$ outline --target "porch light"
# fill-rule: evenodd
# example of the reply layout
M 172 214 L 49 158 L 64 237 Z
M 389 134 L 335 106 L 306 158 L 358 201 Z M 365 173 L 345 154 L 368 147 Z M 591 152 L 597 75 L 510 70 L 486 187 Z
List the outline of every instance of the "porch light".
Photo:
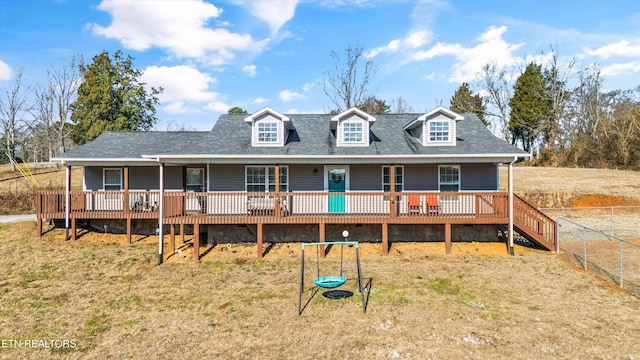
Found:
M 318 173 L 318 172 L 317 168 L 314 168 L 313 170 L 313 174 L 315 177 Z

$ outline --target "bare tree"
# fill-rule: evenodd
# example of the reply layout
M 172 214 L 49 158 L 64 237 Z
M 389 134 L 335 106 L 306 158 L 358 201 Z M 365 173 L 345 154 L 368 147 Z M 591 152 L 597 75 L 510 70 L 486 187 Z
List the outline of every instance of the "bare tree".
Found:
M 397 114 L 410 113 L 414 112 L 413 108 L 409 105 L 407 101 L 401 97 L 399 97 L 396 99 L 391 101 L 391 113 Z
M 55 147 L 53 149 L 54 155 L 64 152 L 66 149 L 65 142 L 70 135 L 71 131 L 67 122 L 70 118 L 71 110 L 71 105 L 77 96 L 78 88 L 81 82 L 80 65 L 83 58 L 79 55 L 74 55 L 69 62 L 61 61 L 60 67 L 56 68 L 52 67 L 47 71 L 49 80 L 49 85 L 50 91 L 55 108 L 53 121 L 50 125 L 55 135 L 54 140 Z
M 478 75 L 477 86 L 480 88 L 480 92 L 487 106 L 486 116 L 497 120 L 497 127 L 502 133 L 504 140 L 510 143 L 512 142 L 512 135 L 509 129 L 509 113 L 510 111 L 509 102 L 512 96 L 511 86 L 509 83 L 506 69 L 497 65 L 498 64 L 494 62 L 484 65 L 482 70 Z
M 363 58 L 363 47 L 349 45 L 345 50 L 345 62 L 343 63 L 341 57 L 335 50 L 330 53 L 334 63 L 334 68 L 324 73 L 326 77 L 323 82 L 323 90 L 337 108 L 337 112 L 343 111 L 352 107 L 364 104 L 365 100 L 371 96 L 368 92 L 368 88 L 370 79 L 374 72 L 372 60 Z
M 14 77 L 12 87 L 6 91 L 0 99 L 0 118 L 4 140 L 3 146 L 8 155 L 15 159 L 16 155 L 16 148 L 19 142 L 20 133 L 29 126 L 31 121 L 26 117 L 31 109 L 28 101 L 30 90 L 30 86 L 24 86 L 23 81 L 23 73 L 20 69 Z M 12 170 L 16 171 L 15 165 L 12 161 Z

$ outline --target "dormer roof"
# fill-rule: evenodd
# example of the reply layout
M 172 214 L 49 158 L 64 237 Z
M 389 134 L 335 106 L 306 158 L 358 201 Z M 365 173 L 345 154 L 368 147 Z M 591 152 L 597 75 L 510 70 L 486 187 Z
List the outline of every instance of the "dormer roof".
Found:
M 463 116 L 448 109 L 444 107 L 440 106 L 426 113 L 421 115 L 414 120 L 407 124 L 404 128 L 405 130 L 409 130 L 414 128 L 424 122 L 441 115 L 448 117 L 457 122 L 465 119 Z

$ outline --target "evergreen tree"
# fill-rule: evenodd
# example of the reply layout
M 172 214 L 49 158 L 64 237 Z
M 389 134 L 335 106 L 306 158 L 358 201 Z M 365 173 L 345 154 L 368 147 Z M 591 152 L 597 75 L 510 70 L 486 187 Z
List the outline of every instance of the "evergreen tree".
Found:
M 244 109 L 240 107 L 235 106 L 237 107 L 233 107 L 228 110 L 228 114 L 247 114 L 247 110 Z
M 155 114 L 155 107 L 159 102 L 157 95 L 161 93 L 162 89 L 151 88 L 149 94 L 145 88 L 145 84 L 139 81 L 143 70 L 133 68 L 133 58 L 129 55 L 125 58 L 120 51 L 116 51 L 112 58 L 107 51 L 93 57 L 93 63 L 88 65 L 80 64 L 80 71 L 84 80 L 78 89 L 78 97 L 71 105 L 72 112 L 71 119 L 74 125 L 71 137 L 76 144 L 80 145 L 92 140 L 105 131 L 143 131 L 150 130 L 157 121 Z
M 383 100 L 378 99 L 372 96 L 368 97 L 362 104 L 356 105 L 359 109 L 369 114 L 388 114 L 390 111 L 390 106 Z
M 530 151 L 531 146 L 541 127 L 552 115 L 552 105 L 550 100 L 546 95 L 547 88 L 545 78 L 543 75 L 541 66 L 531 62 L 516 81 L 513 96 L 509 103 L 511 109 L 509 125 L 509 129 L 513 135 L 512 142 L 515 145 L 518 140 L 522 141 L 524 151 Z
M 484 105 L 483 100 L 479 95 L 475 95 L 471 92 L 467 83 L 463 83 L 456 91 L 450 102 L 450 110 L 451 110 L 457 113 L 475 113 L 481 121 L 486 125 L 489 125 L 485 118 L 486 109 Z

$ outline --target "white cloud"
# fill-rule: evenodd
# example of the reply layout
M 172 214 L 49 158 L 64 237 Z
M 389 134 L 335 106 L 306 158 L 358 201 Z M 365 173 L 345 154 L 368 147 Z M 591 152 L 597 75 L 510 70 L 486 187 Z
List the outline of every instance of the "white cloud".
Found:
M 11 70 L 10 66 L 1 60 L 0 61 L 0 81 L 5 80 L 9 80 L 11 77 Z
M 607 65 L 602 67 L 600 73 L 603 77 L 625 75 L 629 75 L 640 72 L 640 61 L 634 61 L 626 63 L 619 63 Z
M 268 102 L 268 99 L 266 99 L 262 97 L 259 97 L 253 100 L 254 105 L 255 104 L 263 104 Z
M 161 101 L 172 102 L 180 101 L 199 102 L 206 102 L 215 100 L 218 96 L 217 93 L 209 90 L 210 85 L 217 80 L 205 73 L 200 72 L 195 67 L 184 65 L 170 67 L 164 66 L 151 66 L 146 68 L 141 78 L 142 81 L 153 87 L 161 87 L 165 90 L 158 96 Z
M 520 58 L 512 54 L 524 44 L 510 44 L 503 40 L 502 36 L 507 30 L 506 26 L 500 27 L 491 27 L 477 38 L 479 42 L 475 47 L 466 48 L 459 44 L 454 44 L 438 43 L 429 49 L 416 52 L 410 59 L 414 61 L 422 61 L 441 56 L 449 55 L 455 58 L 453 67 L 453 71 L 448 80 L 451 82 L 468 82 L 474 80 L 477 74 L 486 63 L 496 62 L 500 65 L 507 66 L 517 64 Z
M 419 48 L 431 41 L 433 35 L 430 31 L 423 29 L 419 29 L 411 32 L 404 38 L 391 40 L 390 42 L 385 45 L 371 49 L 365 53 L 365 57 L 371 58 L 384 53 L 393 53 L 406 50 L 414 50 Z
M 245 73 L 250 77 L 254 77 L 257 73 L 257 69 L 256 65 L 251 64 L 253 65 L 248 65 L 243 67 L 242 70 Z
M 163 110 L 168 113 L 173 114 L 191 114 L 197 112 L 195 109 L 189 107 L 185 107 L 184 103 L 181 101 L 177 101 L 171 103 L 166 106 L 163 107 Z
M 301 99 L 306 98 L 306 95 L 301 94 L 293 91 L 287 90 L 282 90 L 278 95 L 279 99 L 285 102 L 289 102 L 297 99 Z
M 210 19 L 219 17 L 222 10 L 211 4 L 200 0 L 194 1 L 140 1 L 118 0 L 104 0 L 98 5 L 98 9 L 108 12 L 112 17 L 112 23 L 106 27 L 96 24 L 88 25 L 94 33 L 105 37 L 119 40 L 126 48 L 142 51 L 155 46 L 166 50 L 179 58 L 194 58 L 212 65 L 219 65 L 227 63 L 235 57 L 233 51 L 244 50 L 255 50 L 265 45 L 266 41 L 256 42 L 247 34 L 239 34 L 230 32 L 226 29 L 220 28 L 212 29 L 207 26 Z
M 267 23 L 272 33 L 277 33 L 282 26 L 294 16 L 296 7 L 300 0 L 242 0 L 237 2 L 247 8 L 254 16 Z
M 635 42 L 633 44 L 626 40 L 622 40 L 617 42 L 606 45 L 596 49 L 586 48 L 583 50 L 586 55 L 602 57 L 603 59 L 607 59 L 613 56 L 640 56 L 640 40 Z
M 204 109 L 220 113 L 227 113 L 230 108 L 232 108 L 232 106 L 223 102 L 219 101 L 214 101 L 204 106 Z

